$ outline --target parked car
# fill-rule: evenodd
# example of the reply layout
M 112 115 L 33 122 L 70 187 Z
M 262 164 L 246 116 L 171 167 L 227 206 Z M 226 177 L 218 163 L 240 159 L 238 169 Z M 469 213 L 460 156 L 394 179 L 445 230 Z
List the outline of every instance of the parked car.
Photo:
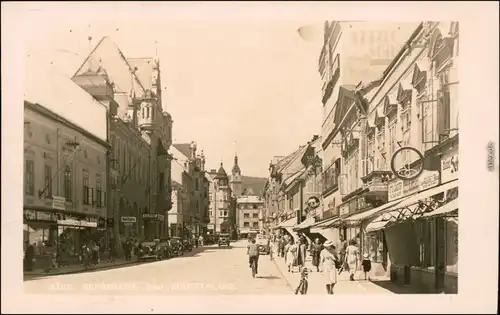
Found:
M 169 244 L 171 257 L 178 256 L 180 256 L 184 254 L 183 248 L 182 241 L 179 237 L 173 237 L 169 239 Z
M 164 239 L 165 240 L 160 240 L 159 246 L 160 248 L 161 259 L 166 259 L 170 258 L 170 251 L 171 253 L 170 246 L 168 240 Z
M 256 237 L 256 244 L 258 245 L 259 253 L 266 254 L 267 256 L 270 252 L 270 247 L 268 238 L 261 234 L 258 234 Z
M 146 242 L 142 242 L 140 247 L 138 247 L 138 261 L 156 260 L 160 260 L 161 258 L 161 254 L 160 247 L 158 243 L 154 241 L 144 241 Z
M 230 246 L 230 235 L 228 234 L 220 234 L 218 240 L 218 246 L 221 247 L 222 245 L 229 246 Z
M 193 249 L 193 244 L 191 240 L 187 239 L 183 239 L 182 242 L 183 249 L 185 252 L 192 251 Z

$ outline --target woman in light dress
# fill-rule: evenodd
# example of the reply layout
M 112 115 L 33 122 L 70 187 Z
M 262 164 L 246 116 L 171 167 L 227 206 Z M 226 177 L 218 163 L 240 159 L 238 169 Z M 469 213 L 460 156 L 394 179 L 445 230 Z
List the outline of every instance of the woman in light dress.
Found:
M 354 276 L 359 264 L 359 250 L 357 246 L 356 240 L 352 239 L 349 243 L 349 245 L 346 250 L 345 261 L 347 264 L 349 268 L 350 277 L 350 281 L 354 281 Z
M 337 282 L 337 267 L 340 261 L 334 245 L 332 241 L 327 241 L 323 244 L 324 248 L 321 252 L 320 259 L 321 269 L 325 276 L 327 294 L 333 294 L 334 287 Z
M 298 251 L 297 244 L 296 246 L 293 242 L 293 239 L 290 239 L 288 243 L 285 247 L 285 261 L 288 268 L 288 272 L 290 272 L 293 265 L 295 261 L 297 252 Z

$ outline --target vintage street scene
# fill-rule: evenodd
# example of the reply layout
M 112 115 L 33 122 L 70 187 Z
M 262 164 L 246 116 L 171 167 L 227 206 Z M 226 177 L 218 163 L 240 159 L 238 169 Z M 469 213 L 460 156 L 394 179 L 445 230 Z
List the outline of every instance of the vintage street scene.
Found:
M 181 20 L 150 23 L 91 22 L 58 27 L 27 40 L 24 89 L 23 286 L 26 293 L 61 294 L 132 294 L 199 295 L 458 294 L 459 63 L 459 22 L 451 21 L 390 22 L 386 21 L 319 21 L 315 23 L 234 21 L 215 23 Z

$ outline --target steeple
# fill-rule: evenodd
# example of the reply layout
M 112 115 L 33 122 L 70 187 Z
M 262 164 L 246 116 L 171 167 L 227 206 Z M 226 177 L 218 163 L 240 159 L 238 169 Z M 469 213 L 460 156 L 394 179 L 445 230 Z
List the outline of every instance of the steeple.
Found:
M 232 175 L 241 175 L 241 171 L 238 164 L 238 157 L 235 153 L 234 162 L 234 164 L 232 170 Z

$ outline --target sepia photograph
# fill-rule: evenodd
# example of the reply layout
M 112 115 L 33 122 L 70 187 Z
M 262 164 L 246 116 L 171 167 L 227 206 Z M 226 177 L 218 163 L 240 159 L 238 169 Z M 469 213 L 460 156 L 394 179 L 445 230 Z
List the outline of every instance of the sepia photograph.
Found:
M 93 18 L 92 9 L 114 15 L 107 2 L 90 4 L 59 21 L 50 4 L 41 2 L 30 13 L 34 17 L 51 16 L 52 23 L 40 23 L 38 32 L 23 33 L 23 51 L 16 56 L 22 60 L 23 147 L 19 178 L 22 210 L 22 239 L 17 240 L 22 270 L 22 289 L 25 295 L 48 295 L 62 298 L 124 296 L 131 300 L 155 296 L 273 296 L 294 295 L 341 296 L 358 295 L 360 305 L 369 295 L 385 297 L 424 295 L 457 297 L 467 284 L 459 276 L 459 236 L 464 219 L 459 165 L 462 107 L 464 60 L 460 32 L 463 23 L 458 19 L 356 19 L 349 16 L 311 19 L 202 19 L 196 14 L 194 2 L 187 17 L 147 19 L 144 14 L 161 8 L 152 4 L 139 15 L 123 6 L 136 19 Z M 498 185 L 497 137 L 482 143 L 494 185 Z M 484 203 L 499 203 L 497 198 L 485 197 Z

